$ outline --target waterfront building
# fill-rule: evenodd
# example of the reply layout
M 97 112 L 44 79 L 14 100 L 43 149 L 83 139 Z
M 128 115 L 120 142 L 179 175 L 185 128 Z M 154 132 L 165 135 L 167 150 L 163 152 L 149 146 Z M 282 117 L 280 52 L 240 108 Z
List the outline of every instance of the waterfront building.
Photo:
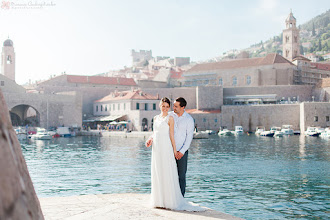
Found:
M 100 99 L 95 101 L 93 105 L 93 109 L 94 117 L 88 118 L 83 122 L 93 122 L 106 124 L 113 121 L 128 121 L 128 130 L 146 131 L 151 130 L 153 125 L 153 117 L 160 113 L 159 106 L 159 96 L 151 95 L 140 90 L 131 90 L 129 91 L 117 91 L 113 92 L 106 96 Z

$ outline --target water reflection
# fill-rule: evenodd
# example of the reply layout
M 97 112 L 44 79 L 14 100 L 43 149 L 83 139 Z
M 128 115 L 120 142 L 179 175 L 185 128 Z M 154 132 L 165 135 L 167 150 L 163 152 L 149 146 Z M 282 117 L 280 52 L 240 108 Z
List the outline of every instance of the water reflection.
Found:
M 194 140 L 189 151 L 189 156 L 187 180 L 187 198 L 203 205 L 247 219 L 314 218 L 325 218 L 330 207 L 329 201 L 330 183 L 329 159 L 330 151 L 329 143 L 322 139 L 295 136 L 279 138 L 260 137 L 243 135 L 238 137 L 219 137 L 215 135 L 208 139 Z M 47 141 L 28 141 L 22 144 L 22 150 L 28 165 L 31 176 L 39 196 L 62 196 L 99 193 L 150 193 L 150 165 L 151 149 L 144 147 L 144 139 L 133 139 L 106 137 L 78 137 L 74 138 L 60 138 Z

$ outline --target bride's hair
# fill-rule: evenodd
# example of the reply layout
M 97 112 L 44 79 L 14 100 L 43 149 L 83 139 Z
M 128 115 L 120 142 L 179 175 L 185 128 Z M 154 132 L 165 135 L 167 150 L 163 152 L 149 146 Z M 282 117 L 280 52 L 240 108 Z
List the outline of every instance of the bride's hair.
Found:
M 171 102 L 167 97 L 163 97 L 160 102 L 161 103 L 165 102 L 169 104 L 169 106 L 171 106 Z

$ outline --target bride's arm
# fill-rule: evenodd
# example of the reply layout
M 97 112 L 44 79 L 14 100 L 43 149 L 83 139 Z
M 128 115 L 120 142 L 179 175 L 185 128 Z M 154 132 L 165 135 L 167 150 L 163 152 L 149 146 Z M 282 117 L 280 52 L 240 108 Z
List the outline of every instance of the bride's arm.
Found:
M 175 141 L 174 136 L 174 119 L 171 115 L 169 118 L 169 123 L 168 121 L 169 126 L 170 138 L 172 144 L 174 155 L 178 154 L 177 153 Z

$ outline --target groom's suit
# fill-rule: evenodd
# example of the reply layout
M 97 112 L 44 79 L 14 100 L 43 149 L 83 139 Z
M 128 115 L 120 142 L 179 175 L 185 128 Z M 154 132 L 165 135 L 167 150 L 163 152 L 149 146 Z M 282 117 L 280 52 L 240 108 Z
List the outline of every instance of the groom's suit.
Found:
M 180 186 L 182 195 L 184 196 L 185 192 L 186 182 L 187 160 L 188 162 L 188 150 L 190 146 L 191 142 L 193 138 L 194 128 L 194 120 L 188 113 L 184 112 L 182 116 L 179 117 L 178 115 L 173 112 L 169 112 L 169 114 L 173 116 L 174 120 L 174 137 L 177 151 L 180 151 L 183 155 L 183 156 L 180 160 L 176 160 L 177 164 L 178 171 L 179 181 Z

